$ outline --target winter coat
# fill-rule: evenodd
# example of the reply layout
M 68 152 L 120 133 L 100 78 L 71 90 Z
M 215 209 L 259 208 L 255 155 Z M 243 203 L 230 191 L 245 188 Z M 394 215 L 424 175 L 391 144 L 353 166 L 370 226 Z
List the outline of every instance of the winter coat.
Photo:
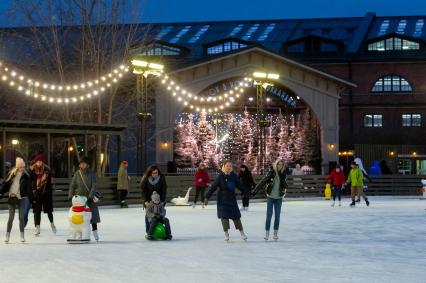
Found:
M 245 192 L 249 198 L 251 190 L 256 186 L 256 185 L 251 172 L 246 169 L 247 170 L 243 173 L 244 172 L 240 172 L 240 181 L 242 185 L 244 188 Z
M 158 183 L 154 185 L 153 185 L 149 182 L 148 177 L 144 176 L 142 179 L 141 184 L 142 197 L 143 203 L 151 201 L 151 197 L 154 191 L 156 191 L 160 196 L 160 200 L 162 203 L 166 203 L 167 186 L 164 174 L 160 174 L 160 179 Z
M 146 209 L 146 215 L 148 219 L 149 222 L 151 222 L 155 217 L 164 218 L 166 214 L 166 210 L 162 204 L 156 204 L 151 201 L 147 206 Z
M 348 176 L 346 183 L 349 184 L 354 187 L 362 187 L 364 183 L 363 182 L 364 175 L 362 171 L 357 167 L 353 167 L 355 168 L 352 168 Z
M 346 180 L 346 178 L 342 170 L 339 171 L 341 172 L 337 172 L 336 169 L 333 169 L 331 173 L 325 179 L 325 181 L 326 183 L 330 181 L 331 180 L 333 185 L 341 185 L 345 184 Z
M 232 171 L 228 176 L 224 172 L 220 172 L 205 194 L 205 198 L 208 200 L 217 189 L 217 214 L 218 218 L 222 219 L 231 219 L 235 220 L 241 218 L 240 211 L 237 202 L 235 188 L 239 189 L 240 191 L 244 193 L 244 189 L 241 185 L 238 175 Z M 234 182 L 235 186 L 231 188 L 228 188 L 227 181 Z
M 53 189 L 51 172 L 49 167 L 43 164 L 41 170 L 42 175 L 46 175 L 46 180 L 44 185 L 38 188 L 37 187 L 37 181 L 38 177 L 34 165 L 31 171 L 32 189 L 34 196 L 34 205 L 33 203 L 34 208 L 45 213 L 53 212 Z
M 20 188 L 19 186 L 20 194 L 21 198 L 26 197 L 28 197 L 32 203 L 34 197 L 31 188 L 31 179 L 30 175 L 26 172 L 24 171 L 21 176 L 20 181 Z M 0 191 L 0 195 L 2 196 L 8 194 L 12 185 L 14 177 L 16 170 L 12 169 L 9 173 L 2 185 Z
M 207 185 L 211 180 L 207 171 L 207 170 L 202 171 L 197 170 L 194 177 L 195 181 L 195 186 L 198 187 L 206 187 Z
M 273 188 L 273 184 L 276 174 L 278 174 L 279 178 L 280 185 L 279 186 L 280 190 L 279 192 L 281 197 L 284 195 L 285 191 L 288 187 L 288 185 L 286 181 L 286 177 L 285 170 L 282 171 L 284 172 L 277 172 L 276 167 L 276 163 L 274 163 L 274 165 L 270 167 L 270 169 L 266 176 L 258 183 L 253 192 L 253 195 L 256 195 L 258 191 L 262 188 L 265 189 L 266 195 L 268 196 L 270 195 Z
M 372 175 L 382 175 L 382 171 L 380 166 L 380 162 L 378 160 L 374 160 L 373 164 L 369 169 L 369 174 Z
M 92 201 L 96 192 L 96 175 L 89 169 L 78 169 L 74 174 L 69 188 L 68 199 L 71 200 L 74 195 L 82 195 L 88 197 L 88 205 L 92 212 L 92 216 L 91 223 L 100 223 L 100 217 L 99 210 L 96 203 Z
M 129 186 L 129 181 L 130 181 L 128 176 L 127 169 L 122 167 L 120 167 L 118 172 L 117 181 L 117 190 L 128 190 Z

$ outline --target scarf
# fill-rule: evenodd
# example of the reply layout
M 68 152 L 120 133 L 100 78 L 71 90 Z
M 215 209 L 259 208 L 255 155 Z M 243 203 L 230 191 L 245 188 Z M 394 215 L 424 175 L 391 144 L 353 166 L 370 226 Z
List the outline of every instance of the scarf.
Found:
M 150 176 L 149 178 L 148 176 L 148 181 L 151 185 L 155 185 L 159 183 L 160 177 L 161 176 L 155 177 Z
M 34 165 L 33 168 L 35 174 L 37 179 L 36 180 L 36 189 L 37 191 L 40 190 L 44 191 L 47 181 L 48 175 L 46 170 L 45 169 L 44 165 L 43 165 L 40 167 Z

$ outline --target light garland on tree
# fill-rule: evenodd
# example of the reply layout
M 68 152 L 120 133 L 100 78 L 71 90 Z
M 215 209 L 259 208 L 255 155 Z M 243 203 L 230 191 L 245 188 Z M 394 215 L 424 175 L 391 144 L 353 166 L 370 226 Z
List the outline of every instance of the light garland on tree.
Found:
M 177 84 L 166 75 L 161 75 L 160 77 L 162 85 L 166 85 L 166 88 L 170 93 L 179 102 L 193 110 L 195 110 L 198 112 L 205 112 L 210 113 L 217 112 L 223 110 L 228 107 L 238 99 L 244 91 L 244 87 L 248 87 L 248 84 L 240 82 L 240 85 L 235 87 L 231 90 L 215 97 L 210 97 L 206 98 L 201 96 L 195 95 L 188 91 L 183 88 Z M 204 104 L 201 105 L 196 103 L 201 103 L 212 104 L 207 106 Z
M 84 83 L 70 85 L 52 84 L 41 82 L 25 76 L 12 69 L 5 67 L 0 61 L 0 69 L 1 81 L 7 83 L 10 87 L 15 88 L 21 93 L 39 100 L 52 103 L 64 104 L 74 103 L 95 97 L 104 92 L 109 88 L 118 83 L 129 71 L 128 67 L 122 65 L 115 69 L 111 72 L 95 80 L 83 82 Z M 58 97 L 45 93 L 47 92 L 66 93 L 67 96 L 63 97 Z M 74 93 L 72 92 L 81 92 L 79 93 Z

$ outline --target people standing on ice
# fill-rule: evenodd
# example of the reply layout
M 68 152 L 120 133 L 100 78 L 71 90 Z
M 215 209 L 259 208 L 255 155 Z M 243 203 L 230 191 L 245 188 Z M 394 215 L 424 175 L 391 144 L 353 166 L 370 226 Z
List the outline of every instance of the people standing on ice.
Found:
M 334 207 L 335 203 L 336 197 L 337 196 L 339 203 L 338 205 L 341 206 L 341 192 L 345 184 L 346 180 L 345 173 L 344 175 L 343 171 L 338 163 L 336 166 L 329 175 L 324 179 L 327 184 L 330 180 L 332 183 L 332 195 L 333 201 L 331 206 Z
M 361 159 L 359 158 L 355 158 L 354 160 L 363 174 L 363 183 L 362 190 L 364 191 L 368 188 L 366 184 L 366 180 L 368 180 L 370 183 L 372 180 L 368 174 L 364 167 Z M 356 201 L 356 202 L 360 202 L 361 196 L 358 194 Z
M 212 195 L 213 193 L 217 191 L 217 215 L 219 219 L 221 219 L 222 226 L 225 234 L 225 241 L 229 241 L 229 232 L 230 226 L 229 219 L 233 220 L 236 229 L 240 231 L 241 237 L 244 241 L 248 239 L 244 232 L 241 220 L 241 214 L 237 202 L 235 189 L 241 190 L 239 191 L 244 193 L 244 189 L 241 184 L 238 175 L 233 172 L 233 165 L 231 161 L 227 160 L 224 161 L 220 172 L 205 194 L 204 204 L 207 205 L 208 200 Z
M 274 230 L 273 239 L 278 241 L 278 233 L 280 221 L 280 217 L 283 197 L 288 186 L 286 180 L 284 161 L 278 158 L 272 165 L 269 171 L 265 177 L 258 183 L 254 190 L 253 195 L 256 195 L 260 189 L 264 189 L 266 193 L 267 197 L 267 209 L 265 225 L 265 235 L 264 239 L 267 240 L 269 239 L 271 222 L 273 211 L 274 213 Z
M 249 206 L 249 199 L 251 195 L 251 191 L 252 191 L 256 184 L 255 183 L 251 172 L 247 166 L 243 164 L 241 164 L 239 170 L 239 175 L 241 184 L 244 188 L 244 192 L 242 194 L 242 210 L 243 210 L 247 211 Z
M 7 228 L 6 232 L 5 243 L 9 243 L 12 227 L 15 215 L 16 207 L 19 212 L 19 222 L 20 238 L 21 242 L 25 242 L 24 230 L 25 222 L 24 224 L 25 201 L 26 197 L 31 204 L 33 200 L 33 196 L 31 188 L 31 179 L 30 174 L 26 171 L 25 167 L 25 163 L 23 159 L 17 156 L 15 164 L 15 167 L 10 170 L 3 183 L 0 190 L 0 199 L 5 194 L 8 198 L 8 204 L 9 216 L 7 224 Z
M 36 236 L 40 235 L 41 212 L 47 213 L 49 219 L 52 232 L 56 234 L 56 228 L 54 223 L 53 214 L 53 192 L 51 172 L 49 167 L 45 163 L 45 158 L 41 155 L 37 155 L 34 160 L 35 163 L 31 166 L 32 190 L 34 194 L 33 210 L 34 216 L 34 222 L 36 229 Z
M 300 164 L 296 164 L 296 167 L 292 170 L 291 175 L 304 175 L 304 171 L 302 169 Z
M 68 199 L 71 200 L 74 195 L 81 195 L 85 196 L 88 200 L 88 205 L 92 213 L 91 223 L 93 235 L 96 241 L 99 241 L 98 227 L 97 224 L 101 222 L 99 210 L 97 205 L 95 201 L 94 202 L 96 191 L 96 176 L 90 169 L 90 159 L 87 157 L 83 157 L 79 164 L 79 168 L 74 174 L 69 187 Z
M 151 196 L 155 190 L 160 196 L 160 200 L 164 207 L 166 205 L 166 201 L 167 185 L 165 177 L 160 171 L 160 169 L 156 165 L 152 165 L 147 168 L 141 181 L 141 186 L 142 198 L 145 209 L 151 200 Z M 146 234 L 148 233 L 149 227 L 149 223 L 147 217 L 145 217 Z
M 126 202 L 126 200 L 128 193 L 130 178 L 127 171 L 128 166 L 128 162 L 126 160 L 122 160 L 124 161 L 121 161 L 117 176 L 117 193 L 121 208 L 127 208 L 128 206 Z
M 202 203 L 202 207 L 204 208 L 204 204 L 203 199 L 205 193 L 205 189 L 207 186 L 207 184 L 211 182 L 211 180 L 206 168 L 204 164 L 200 163 L 197 169 L 194 177 L 195 181 L 195 197 L 194 202 L 192 207 L 195 208 L 199 195 Z
M 166 215 L 166 210 L 163 205 L 160 201 L 160 194 L 159 196 L 155 190 L 151 197 L 151 201 L 147 204 L 146 211 L 146 217 L 149 223 L 149 228 L 146 239 L 153 240 L 153 235 L 156 225 L 160 223 L 164 224 L 166 235 L 166 240 L 171 240 L 172 238 L 170 224 L 169 219 L 165 217 Z
M 370 204 L 367 197 L 363 191 L 363 186 L 364 184 L 363 179 L 364 177 L 362 172 L 355 161 L 351 161 L 351 169 L 347 179 L 346 182 L 349 185 L 351 185 L 351 197 L 352 201 L 350 205 L 351 206 L 355 206 L 355 198 L 358 194 L 358 196 L 363 196 L 367 206 Z

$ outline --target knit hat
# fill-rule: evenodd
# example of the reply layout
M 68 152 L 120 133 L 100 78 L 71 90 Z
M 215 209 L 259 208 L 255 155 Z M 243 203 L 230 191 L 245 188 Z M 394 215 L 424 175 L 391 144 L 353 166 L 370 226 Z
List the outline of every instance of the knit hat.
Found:
M 16 158 L 15 167 L 25 167 L 25 163 L 23 159 L 19 157 Z
M 155 191 L 154 191 L 151 197 L 152 201 L 160 201 L 160 195 Z
M 89 157 L 85 156 L 80 160 L 80 163 L 87 163 L 85 164 L 90 165 L 91 163 L 91 159 L 90 161 Z
M 34 162 L 36 162 L 40 161 L 44 163 L 45 161 L 45 157 L 44 159 L 43 155 L 38 155 L 34 158 Z

